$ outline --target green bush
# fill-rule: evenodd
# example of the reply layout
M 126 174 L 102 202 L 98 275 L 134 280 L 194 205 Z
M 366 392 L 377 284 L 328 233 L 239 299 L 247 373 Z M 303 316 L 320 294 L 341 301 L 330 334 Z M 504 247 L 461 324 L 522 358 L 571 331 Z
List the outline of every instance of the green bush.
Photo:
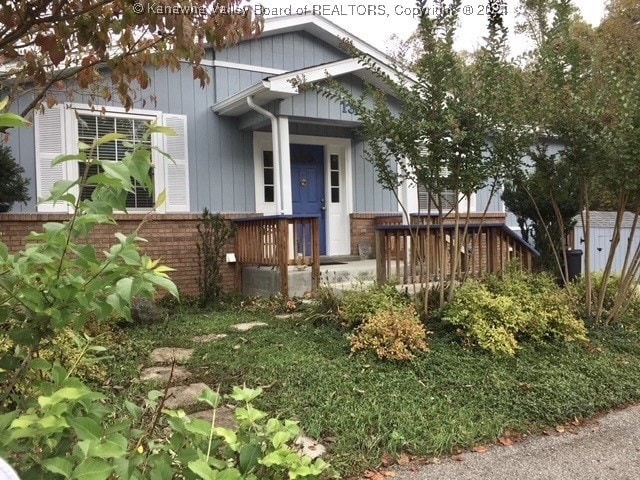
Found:
M 426 340 L 427 333 L 413 306 L 402 308 L 381 309 L 369 316 L 365 321 L 356 328 L 350 338 L 350 345 L 353 352 L 373 350 L 380 359 L 385 359 L 403 361 L 413 359 L 417 351 L 428 351 Z
M 66 370 L 59 366 L 42 364 L 48 386 L 24 412 L 14 411 L 0 416 L 0 456 L 10 460 L 24 480 L 48 478 L 97 479 L 115 478 L 133 480 L 169 479 L 174 478 L 243 480 L 298 478 L 315 479 L 335 477 L 333 470 L 321 459 L 314 460 L 299 453 L 293 443 L 301 432 L 295 422 L 267 418 L 265 413 L 253 407 L 251 403 L 262 391 L 236 387 L 224 402 L 236 403 L 234 414 L 237 427 L 233 430 L 216 426 L 215 417 L 210 421 L 191 419 L 182 412 L 163 409 L 164 398 L 162 392 L 150 391 L 144 408 L 129 402 L 124 402 L 129 415 L 114 422 L 109 418 L 113 411 L 102 395 L 90 389 L 77 379 L 71 378 Z M 221 402 L 221 395 L 205 389 L 199 400 L 215 410 Z
M 221 269 L 224 264 L 224 258 L 228 242 L 235 236 L 235 225 L 218 213 L 213 214 L 206 207 L 202 214 L 202 222 L 197 224 L 198 239 L 196 244 L 198 256 L 198 283 L 200 294 L 200 306 L 204 308 L 214 306 L 221 300 L 223 280 Z
M 338 322 L 343 326 L 351 329 L 359 326 L 366 320 L 381 310 L 387 310 L 399 307 L 406 307 L 412 304 L 409 296 L 405 293 L 398 291 L 395 285 L 391 284 L 381 285 L 375 284 L 367 287 L 362 286 L 344 291 L 341 298 L 337 303 L 337 309 L 335 316 Z
M 567 292 L 559 287 L 551 276 L 545 274 L 525 272 L 515 269 L 510 269 L 501 278 L 492 277 L 485 283 L 470 280 L 457 289 L 453 301 L 446 306 L 442 313 L 442 320 L 458 327 L 459 332 L 468 344 L 496 353 L 514 355 L 519 347 L 519 342 L 526 340 L 543 341 L 549 339 L 556 339 L 568 342 L 573 341 L 586 340 L 586 329 L 583 322 L 576 317 L 573 312 L 571 299 Z
M 620 323 L 636 327 L 640 327 L 640 293 L 635 289 L 630 289 L 625 300 L 628 306 L 624 311 L 619 321 Z M 578 317 L 582 318 L 586 321 L 590 320 L 587 307 L 585 277 L 583 276 L 573 285 L 572 294 L 575 312 Z M 621 279 L 618 275 L 612 274 L 607 283 L 603 306 L 603 314 L 606 319 L 613 308 L 619 290 Z M 593 315 L 597 302 L 597 293 L 600 289 L 603 279 L 602 273 L 592 273 L 591 308 Z
M 167 320 L 167 311 L 151 299 L 144 296 L 137 296 L 132 299 L 131 312 L 131 319 L 134 324 L 142 326 L 152 326 L 161 324 Z
M 102 162 L 92 156 L 98 146 L 126 138 L 120 134 L 108 134 L 89 145 L 81 144 L 77 155 L 63 155 L 55 163 L 76 162 L 101 166 L 101 173 L 73 181 L 56 182 L 47 200 L 71 205 L 75 213 L 68 222 L 46 222 L 42 232 L 34 232 L 27 238 L 29 245 L 21 252 L 10 254 L 7 246 L 0 242 L 0 375 L 0 456 L 16 466 L 23 480 L 68 478 L 101 480 L 218 479 L 237 480 L 246 479 L 321 478 L 329 474 L 329 467 L 321 460 L 312 461 L 289 447 L 299 430 L 293 422 L 265 421 L 266 415 L 253 407 L 250 403 L 261 391 L 236 388 L 230 398 L 242 404 L 234 411 L 239 431 L 227 430 L 206 422 L 188 419 L 183 412 L 165 412 L 162 392 L 151 392 L 144 407 L 125 401 L 126 412 L 121 412 L 105 395 L 74 376 L 90 352 L 101 353 L 100 347 L 94 347 L 83 334 L 91 323 L 109 324 L 115 315 L 130 320 L 135 297 L 153 297 L 159 287 L 177 297 L 177 289 L 166 273 L 172 270 L 140 253 L 138 231 L 128 235 L 116 234 L 113 245 L 102 256 L 92 245 L 82 243 L 97 225 L 114 225 L 114 210 L 126 211 L 127 191 L 133 191 L 135 183 L 151 188 L 151 152 L 139 141 L 121 162 Z M 64 344 L 67 330 L 74 332 L 81 353 L 66 360 L 72 367 L 64 368 L 57 357 L 48 360 L 42 356 L 51 345 Z M 12 114 L 0 114 L 0 127 L 22 124 L 22 120 Z M 202 393 L 202 401 L 215 409 L 220 396 L 208 390 Z M 73 193 L 88 184 L 96 185 L 89 201 Z M 152 126 L 145 135 L 175 133 L 163 127 Z M 160 194 L 158 203 L 162 203 L 164 194 Z

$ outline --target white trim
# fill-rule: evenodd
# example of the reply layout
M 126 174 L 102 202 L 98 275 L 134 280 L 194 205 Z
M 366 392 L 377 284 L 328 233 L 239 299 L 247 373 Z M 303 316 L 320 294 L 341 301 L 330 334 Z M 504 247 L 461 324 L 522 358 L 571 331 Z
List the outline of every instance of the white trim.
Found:
M 291 31 L 303 30 L 339 49 L 341 43 L 346 39 L 350 41 L 356 49 L 357 49 L 381 63 L 389 65 L 394 63 L 393 59 L 380 50 L 374 47 L 335 24 L 324 17 L 317 15 L 286 15 L 288 16 L 273 17 L 265 20 L 263 31 L 261 35 L 263 37 Z
M 279 141 L 279 155 L 280 153 L 279 173 L 280 177 L 278 182 L 281 189 L 281 212 L 284 214 L 293 214 L 291 172 L 290 148 L 291 138 L 289 131 L 289 121 L 287 116 L 282 117 L 277 117 Z
M 107 116 L 123 118 L 131 118 L 146 117 L 147 119 L 158 118 L 162 115 L 161 111 L 141 109 L 130 109 L 128 110 L 122 107 L 97 105 L 91 106 L 86 104 L 74 103 L 65 103 L 65 107 L 76 111 L 80 110 L 84 112 L 98 116 L 102 115 Z
M 325 204 L 327 208 L 325 218 L 326 255 L 348 255 L 350 251 L 350 231 L 349 214 L 352 210 L 353 202 L 352 142 L 350 138 L 312 136 L 302 135 L 289 135 L 289 143 L 281 146 L 288 151 L 290 144 L 320 145 L 324 147 L 325 197 Z M 272 138 L 270 132 L 261 132 L 253 131 L 254 163 L 255 197 L 256 213 L 271 214 L 277 214 L 275 203 L 264 203 L 264 182 L 262 168 L 262 151 L 267 150 L 272 150 Z M 341 203 L 332 205 L 330 201 L 330 183 L 327 179 L 330 171 L 330 154 L 340 154 L 342 176 L 341 174 Z M 290 161 L 287 175 L 282 174 L 285 186 L 285 204 L 282 209 L 288 213 L 292 212 L 291 180 Z M 342 220 L 338 231 L 332 230 L 330 223 L 326 218 L 330 215 L 340 215 Z M 338 245 L 332 246 L 331 238 L 342 238 Z
M 212 61 L 207 61 L 206 65 L 216 67 L 232 69 L 246 71 L 276 75 L 286 73 L 286 70 L 272 68 L 242 63 L 233 62 L 218 60 L 214 60 Z M 200 64 L 204 64 L 204 59 Z
M 358 60 L 354 58 L 350 58 L 328 64 L 320 65 L 285 73 L 271 78 L 267 80 L 269 90 L 276 92 L 298 94 L 298 88 L 292 85 L 291 80 L 298 77 L 302 78 L 307 82 L 315 82 L 329 77 L 336 77 L 366 69 L 366 67 L 360 64 Z
M 116 118 L 125 118 L 155 121 L 158 125 L 162 125 L 162 112 L 155 110 L 133 109 L 127 110 L 122 107 L 96 105 L 92 107 L 86 104 L 74 103 L 65 103 L 65 125 L 62 133 L 65 137 L 68 154 L 78 154 L 78 123 L 77 114 L 111 117 Z M 154 204 L 157 204 L 158 196 L 166 189 L 164 156 L 152 148 L 152 160 L 155 169 L 154 178 Z M 79 175 L 78 162 L 66 162 L 68 179 L 77 179 Z M 163 138 L 158 134 L 153 134 L 151 138 L 151 146 L 164 149 Z M 130 213 L 148 212 L 151 208 L 130 208 L 126 211 Z M 154 210 L 159 213 L 166 213 L 166 203 Z M 77 196 L 79 187 L 75 186 L 72 193 Z

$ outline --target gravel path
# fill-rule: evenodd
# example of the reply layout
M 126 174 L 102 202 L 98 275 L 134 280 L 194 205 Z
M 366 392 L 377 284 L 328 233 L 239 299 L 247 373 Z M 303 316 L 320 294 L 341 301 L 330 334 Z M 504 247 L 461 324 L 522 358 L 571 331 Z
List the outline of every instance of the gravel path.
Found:
M 440 464 L 412 465 L 396 468 L 395 480 L 564 480 L 640 480 L 640 405 L 605 415 L 570 432 L 545 436 L 531 436 L 511 446 L 493 446 L 485 453 L 467 452 L 458 457 L 458 461 L 451 458 L 442 459 Z

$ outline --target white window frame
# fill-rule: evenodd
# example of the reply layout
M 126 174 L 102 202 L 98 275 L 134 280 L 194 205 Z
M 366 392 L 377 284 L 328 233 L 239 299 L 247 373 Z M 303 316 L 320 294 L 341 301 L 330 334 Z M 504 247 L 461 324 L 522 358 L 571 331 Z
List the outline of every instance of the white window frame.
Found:
M 135 109 L 127 110 L 121 107 L 103 106 L 97 106 L 93 109 L 85 104 L 72 103 L 65 105 L 65 138 L 71 154 L 78 154 L 78 120 L 77 115 L 103 116 L 113 118 L 134 119 L 153 122 L 161 125 L 162 119 L 162 111 Z M 151 158 L 154 169 L 154 208 L 127 208 L 128 213 L 144 213 L 153 210 L 163 214 L 166 210 L 166 203 L 157 207 L 158 196 L 166 189 L 165 174 L 165 163 L 162 159 L 162 155 L 154 148 L 164 149 L 162 136 L 158 134 L 151 134 L 151 141 L 151 154 Z M 79 179 L 79 166 L 77 162 L 70 162 L 68 173 L 71 180 Z M 73 194 L 77 196 L 79 192 L 77 186 Z

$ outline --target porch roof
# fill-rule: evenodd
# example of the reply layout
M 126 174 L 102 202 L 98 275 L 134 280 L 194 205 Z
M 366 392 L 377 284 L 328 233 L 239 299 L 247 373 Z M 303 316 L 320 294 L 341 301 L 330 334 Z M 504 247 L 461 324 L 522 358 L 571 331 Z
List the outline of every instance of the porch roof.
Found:
M 354 58 L 350 58 L 333 62 L 314 66 L 267 77 L 253 85 L 213 105 L 212 110 L 219 115 L 232 116 L 239 116 L 251 110 L 246 101 L 250 96 L 257 105 L 262 106 L 275 100 L 282 100 L 300 93 L 298 87 L 293 85 L 292 80 L 301 79 L 308 83 L 316 82 L 331 77 L 338 77 L 350 74 L 354 74 L 373 85 L 385 90 L 389 90 L 369 69 Z M 395 74 L 394 70 L 387 66 L 381 69 L 390 75 Z

